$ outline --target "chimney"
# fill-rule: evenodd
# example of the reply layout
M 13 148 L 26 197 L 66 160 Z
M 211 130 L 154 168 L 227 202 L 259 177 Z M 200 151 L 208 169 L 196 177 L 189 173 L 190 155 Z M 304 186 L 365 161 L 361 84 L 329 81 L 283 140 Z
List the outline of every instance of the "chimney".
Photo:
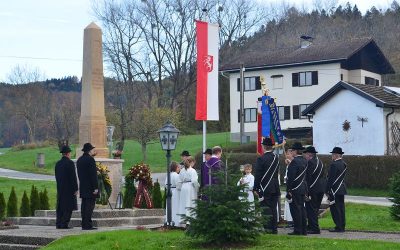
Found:
M 313 42 L 314 38 L 310 36 L 304 35 L 303 34 L 300 38 L 300 44 L 301 48 L 306 48 L 310 46 Z

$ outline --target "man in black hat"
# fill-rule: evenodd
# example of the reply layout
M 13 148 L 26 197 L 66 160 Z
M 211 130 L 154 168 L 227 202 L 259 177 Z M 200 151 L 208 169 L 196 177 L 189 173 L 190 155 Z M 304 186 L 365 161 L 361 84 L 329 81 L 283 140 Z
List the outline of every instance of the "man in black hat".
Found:
M 264 138 L 262 142 L 264 153 L 263 155 L 257 158 L 255 170 L 255 176 L 254 189 L 257 193 L 261 200 L 260 204 L 263 209 L 264 214 L 270 216 L 268 223 L 263 227 L 267 230 L 270 230 L 272 234 L 277 234 L 277 207 L 280 195 L 279 180 L 278 181 L 279 163 L 279 156 L 273 152 L 273 144 L 271 138 Z
M 347 193 L 344 181 L 347 169 L 346 163 L 342 160 L 342 156 L 344 153 L 340 147 L 334 147 L 332 151 L 332 162 L 329 168 L 327 184 L 326 191 L 328 198 L 330 202 L 330 209 L 332 216 L 334 222 L 336 226 L 334 229 L 328 230 L 331 232 L 345 232 L 345 212 L 344 195 Z
M 286 196 L 288 200 L 291 214 L 293 219 L 294 229 L 295 230 L 288 235 L 307 235 L 307 224 L 306 211 L 304 205 L 305 197 L 307 189 L 306 180 L 307 161 L 302 156 L 302 151 L 304 148 L 300 142 L 295 142 L 290 149 L 292 150 L 290 153 L 293 158 L 288 167 L 287 174 L 287 194 Z
M 56 163 L 55 168 L 55 174 L 57 186 L 57 196 L 56 219 L 56 229 L 66 229 L 73 228 L 68 226 L 72 213 L 72 211 L 77 209 L 77 201 L 76 196 L 78 191 L 78 187 L 76 175 L 75 166 L 72 160 L 70 160 L 71 150 L 69 146 L 62 146 L 60 153 L 62 154 L 62 158 Z
M 78 159 L 77 164 L 78 175 L 80 183 L 80 196 L 82 199 L 81 209 L 82 223 L 82 230 L 93 230 L 98 229 L 92 226 L 92 214 L 95 206 L 95 202 L 99 195 L 98 188 L 97 174 L 97 170 L 95 161 L 93 157 L 95 155 L 94 148 L 96 148 L 89 143 L 85 143 L 82 150 L 84 152 L 82 156 Z
M 307 234 L 320 234 L 320 230 L 318 222 L 318 215 L 325 189 L 325 182 L 323 176 L 323 164 L 321 160 L 316 156 L 317 152 L 313 146 L 308 146 L 304 152 L 304 156 L 307 161 L 306 182 L 307 180 L 308 193 L 305 204 L 308 222 L 307 229 Z
M 187 150 L 183 150 L 185 151 L 182 151 L 181 156 L 181 163 L 180 161 L 181 168 L 184 167 L 184 163 L 186 159 L 190 156 L 191 156 L 189 152 Z

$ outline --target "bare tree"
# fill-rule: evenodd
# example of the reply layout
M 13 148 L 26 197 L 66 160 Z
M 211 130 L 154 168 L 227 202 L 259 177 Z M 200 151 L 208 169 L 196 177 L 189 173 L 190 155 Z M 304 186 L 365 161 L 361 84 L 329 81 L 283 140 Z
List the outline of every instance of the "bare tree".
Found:
M 12 84 L 24 84 L 42 81 L 45 79 L 45 73 L 41 72 L 39 68 L 32 67 L 28 65 L 19 65 L 19 64 L 12 68 L 10 72 L 7 76 L 7 81 Z

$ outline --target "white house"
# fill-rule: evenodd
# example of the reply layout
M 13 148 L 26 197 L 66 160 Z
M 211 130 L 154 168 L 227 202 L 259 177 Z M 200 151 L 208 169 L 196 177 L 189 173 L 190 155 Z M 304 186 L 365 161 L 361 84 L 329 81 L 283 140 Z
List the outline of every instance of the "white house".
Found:
M 272 97 L 276 98 L 282 128 L 287 137 L 300 137 L 311 132 L 312 124 L 307 117 L 300 115 L 306 108 L 324 93 L 341 80 L 354 83 L 381 86 L 382 75 L 395 73 L 393 68 L 377 45 L 371 38 L 355 39 L 349 41 L 326 44 L 312 43 L 308 36 L 302 42 L 301 46 L 270 51 L 262 51 L 242 53 L 236 57 L 222 62 L 220 70 L 222 74 L 229 77 L 230 83 L 230 107 L 231 141 L 239 141 L 240 135 L 240 65 L 243 64 L 245 68 L 244 95 L 244 132 L 252 141 L 256 141 L 257 121 L 257 100 L 262 95 L 260 81 L 260 77 L 263 76 Z
M 309 106 L 303 113 L 303 115 L 312 115 L 313 143 L 319 153 L 328 154 L 334 146 L 338 146 L 342 148 L 346 155 L 383 155 L 387 154 L 396 155 L 400 155 L 400 88 L 374 86 L 361 84 L 354 84 L 340 81 Z

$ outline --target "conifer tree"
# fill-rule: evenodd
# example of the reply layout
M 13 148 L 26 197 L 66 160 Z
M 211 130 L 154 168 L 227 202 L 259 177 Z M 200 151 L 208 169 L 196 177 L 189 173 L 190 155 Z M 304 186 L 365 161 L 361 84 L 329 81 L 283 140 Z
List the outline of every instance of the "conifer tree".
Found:
M 125 178 L 125 189 L 123 199 L 123 207 L 126 208 L 133 208 L 134 199 L 136 194 L 136 189 L 134 183 L 134 181 L 131 177 L 130 179 L 129 173 Z
M 7 206 L 7 217 L 16 217 L 18 213 L 17 198 L 17 196 L 14 187 L 12 187 L 8 201 Z
M 26 191 L 24 191 L 23 196 L 21 201 L 20 214 L 21 217 L 29 217 L 31 213 L 30 209 L 30 205 L 28 197 L 26 193 Z
M 153 207 L 156 208 L 162 208 L 162 197 L 160 188 L 160 184 L 157 179 L 153 186 L 152 198 L 153 202 Z
M 390 180 L 390 196 L 391 197 L 390 199 L 393 203 L 393 204 L 390 208 L 390 213 L 392 217 L 396 220 L 400 220 L 400 172 L 395 173 L 393 176 Z
M 31 216 L 34 216 L 35 211 L 40 209 L 40 199 L 39 194 L 37 189 L 33 184 L 31 188 L 30 198 L 30 202 Z
M 1 191 L 0 194 L 0 221 L 4 219 L 5 217 L 6 208 L 6 204 L 5 200 L 4 195 Z
M 40 210 L 49 210 L 50 208 L 48 194 L 46 187 L 43 192 L 42 190 L 39 195 L 40 199 Z

